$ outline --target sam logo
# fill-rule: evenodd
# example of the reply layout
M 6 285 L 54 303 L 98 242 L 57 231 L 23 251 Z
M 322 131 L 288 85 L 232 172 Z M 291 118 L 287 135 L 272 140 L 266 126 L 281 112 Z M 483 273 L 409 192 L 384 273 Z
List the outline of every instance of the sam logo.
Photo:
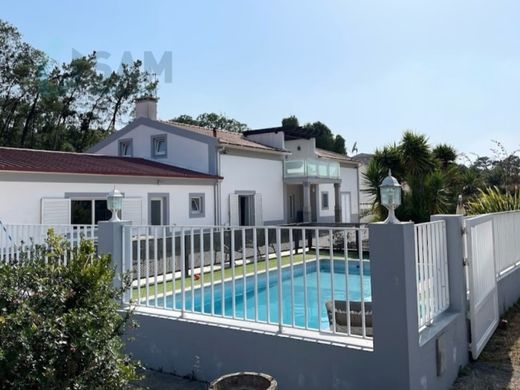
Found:
M 173 63 L 173 58 L 172 51 L 164 51 L 158 61 L 156 57 L 151 51 L 144 51 L 143 64 L 144 70 L 150 74 L 154 74 L 163 78 L 163 83 L 172 83 Z M 107 76 L 114 71 L 113 67 L 105 61 L 111 58 L 111 53 L 104 51 L 96 51 L 96 58 L 97 62 L 96 69 L 105 76 Z M 120 65 L 116 72 L 121 73 L 123 64 L 130 64 L 134 62 L 134 59 L 130 51 L 124 51 L 121 58 Z M 72 59 L 84 56 L 76 50 L 72 48 Z

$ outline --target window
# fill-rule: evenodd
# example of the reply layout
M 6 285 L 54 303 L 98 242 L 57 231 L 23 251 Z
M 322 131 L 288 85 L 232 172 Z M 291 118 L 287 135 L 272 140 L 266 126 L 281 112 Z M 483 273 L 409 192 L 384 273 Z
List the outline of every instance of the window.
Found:
M 133 144 L 132 139 L 126 139 L 124 140 L 120 140 L 119 143 L 119 156 L 128 157 L 132 157 L 133 155 Z
M 289 210 L 289 217 L 291 220 L 294 219 L 296 213 L 295 210 L 295 196 L 294 194 L 290 194 L 288 200 L 289 206 L 288 204 Z
M 322 210 L 330 209 L 329 208 L 329 193 L 327 192 L 322 192 L 321 195 L 321 206 Z
M 155 136 L 152 136 L 151 140 L 152 148 L 152 157 L 167 157 L 167 140 L 166 135 L 159 135 Z
M 190 204 L 189 206 L 190 214 L 190 218 L 200 218 L 205 216 L 205 195 L 203 194 L 190 194 L 189 196 L 189 200 Z
M 163 225 L 163 217 L 164 213 L 163 206 L 163 198 L 152 198 L 150 202 L 150 224 L 153 225 Z
M 93 224 L 98 224 L 99 221 L 105 221 L 111 219 L 111 211 L 107 209 L 107 201 L 104 199 L 71 199 L 71 224 L 84 224 L 88 225 Z

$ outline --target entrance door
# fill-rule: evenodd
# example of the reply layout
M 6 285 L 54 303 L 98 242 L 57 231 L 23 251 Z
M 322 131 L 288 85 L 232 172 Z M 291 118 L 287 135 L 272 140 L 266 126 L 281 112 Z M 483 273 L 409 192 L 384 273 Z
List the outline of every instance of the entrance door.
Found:
M 150 224 L 153 225 L 163 225 L 164 223 L 163 217 L 164 213 L 164 199 L 160 197 L 156 198 L 151 198 L 150 203 Z
M 239 226 L 252 226 L 255 224 L 254 217 L 254 195 L 241 195 L 238 197 L 239 203 Z
M 342 222 L 345 223 L 350 223 L 351 221 L 351 194 L 348 192 L 342 192 L 341 195 L 341 202 L 342 218 Z
M 466 242 L 468 266 L 469 303 L 470 326 L 471 332 L 471 350 L 473 358 L 477 359 L 498 326 L 499 316 L 494 252 L 493 221 L 491 216 L 484 215 L 466 219 Z

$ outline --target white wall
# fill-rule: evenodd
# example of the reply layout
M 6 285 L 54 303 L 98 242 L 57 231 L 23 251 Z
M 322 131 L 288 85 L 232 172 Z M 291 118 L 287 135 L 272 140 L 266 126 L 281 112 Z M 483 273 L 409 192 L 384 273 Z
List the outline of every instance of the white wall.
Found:
M 316 139 L 312 138 L 308 140 L 306 139 L 302 139 L 285 141 L 285 148 L 293 153 L 288 159 L 294 160 L 303 159 L 316 159 L 315 151 L 316 147 L 315 144 L 315 140 Z M 300 147 L 300 150 L 297 148 Z
M 154 160 L 161 163 L 169 164 L 205 173 L 209 173 L 210 169 L 208 144 L 188 138 L 169 133 L 153 128 L 144 125 L 140 125 L 121 137 L 121 139 L 133 139 L 133 157 L 139 157 L 147 159 L 153 159 L 151 156 L 151 136 L 165 134 L 167 137 L 167 157 L 155 159 Z M 118 150 L 119 140 L 113 140 L 115 141 L 97 151 L 96 154 L 118 155 Z
M 249 157 L 228 154 L 224 154 L 220 156 L 221 174 L 224 178 L 221 184 L 221 224 L 229 224 L 229 195 L 235 193 L 235 191 L 253 191 L 262 194 L 263 221 L 267 222 L 284 220 L 284 201 L 282 160 L 269 158 Z
M 348 167 L 340 166 L 340 173 L 342 181 L 341 183 L 340 192 L 350 192 L 351 196 L 351 208 L 352 212 L 351 221 L 354 222 L 358 222 L 359 217 L 358 210 L 359 198 L 358 177 L 358 173 L 357 168 L 352 167 Z
M 41 198 L 46 197 L 54 197 L 63 198 L 66 193 L 104 193 L 112 191 L 115 183 L 117 189 L 124 193 L 125 197 L 142 197 L 142 224 L 148 224 L 148 193 L 169 193 L 169 223 L 180 225 L 214 225 L 214 188 L 212 184 L 154 184 L 158 181 L 140 184 L 129 183 L 127 178 L 124 183 L 119 178 L 97 177 L 91 177 L 90 181 L 95 180 L 99 182 L 88 182 L 85 177 L 79 177 L 75 175 L 49 175 L 17 174 L 16 178 L 12 175 L 0 174 L 0 191 L 2 198 L 0 205 L 0 220 L 5 224 L 41 224 Z M 205 218 L 189 218 L 189 193 L 205 193 Z
M 265 145 L 280 149 L 285 149 L 284 133 L 281 131 L 277 132 L 256 134 L 250 134 L 246 136 L 246 138 L 259 143 Z

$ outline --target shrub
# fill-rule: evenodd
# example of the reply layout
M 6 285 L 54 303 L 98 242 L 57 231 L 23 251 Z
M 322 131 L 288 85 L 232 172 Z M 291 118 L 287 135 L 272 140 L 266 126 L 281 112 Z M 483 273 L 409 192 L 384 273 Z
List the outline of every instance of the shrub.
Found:
M 19 389 L 118 389 L 127 388 L 129 381 L 136 379 L 136 365 L 123 351 L 122 334 L 129 320 L 129 312 L 122 315 L 119 311 L 123 291 L 111 286 L 115 273 L 110 264 L 110 256 L 96 256 L 92 241 L 82 240 L 78 249 L 70 250 L 64 241 L 50 230 L 47 241 L 48 249 L 41 247 L 29 254 L 22 255 L 22 261 L 0 263 L 0 388 Z M 75 255 L 64 265 L 63 258 L 71 254 Z
M 503 192 L 495 186 L 487 188 L 484 190 L 479 190 L 479 194 L 475 200 L 468 202 L 467 207 L 467 213 L 473 215 L 516 210 L 520 210 L 520 192 L 517 188 L 514 192 Z

